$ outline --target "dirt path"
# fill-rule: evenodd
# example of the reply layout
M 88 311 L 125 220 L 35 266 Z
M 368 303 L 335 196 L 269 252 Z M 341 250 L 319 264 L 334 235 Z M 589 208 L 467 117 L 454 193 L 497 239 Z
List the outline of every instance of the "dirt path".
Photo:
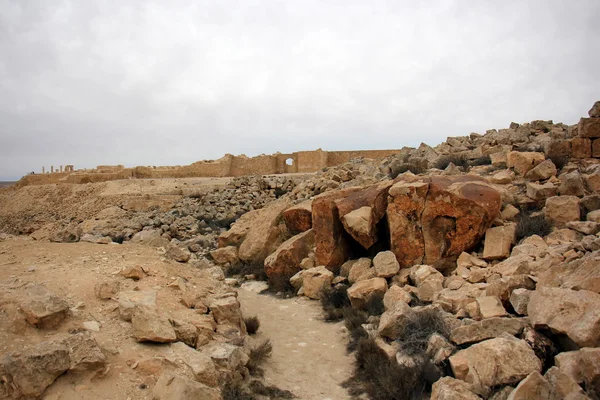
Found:
M 243 311 L 246 316 L 257 315 L 260 320 L 260 330 L 255 336 L 256 340 L 269 339 L 273 342 L 273 355 L 265 365 L 265 379 L 267 384 L 292 391 L 300 400 L 339 400 L 350 399 L 346 391 L 339 384 L 350 376 L 353 358 L 347 355 L 345 348 L 347 337 L 342 323 L 327 323 L 322 320 L 320 303 L 300 296 L 289 299 L 280 299 L 273 296 L 258 294 L 245 285 L 238 291 Z

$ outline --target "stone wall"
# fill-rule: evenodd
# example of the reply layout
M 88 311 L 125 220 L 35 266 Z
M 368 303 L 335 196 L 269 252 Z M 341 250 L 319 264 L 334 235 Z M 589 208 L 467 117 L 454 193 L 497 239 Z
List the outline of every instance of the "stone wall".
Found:
M 45 173 L 37 175 L 28 175 L 22 178 L 18 185 L 22 186 L 40 184 L 65 183 L 91 183 L 122 179 L 139 178 L 137 179 L 162 178 L 208 177 L 236 177 L 250 175 L 266 175 L 288 173 L 308 173 L 315 172 L 323 168 L 335 166 L 359 157 L 376 159 L 399 153 L 401 150 L 378 150 L 329 152 L 319 149 L 314 151 L 302 151 L 286 154 L 278 153 L 271 155 L 260 155 L 255 157 L 226 155 L 218 160 L 200 161 L 184 166 L 140 166 L 132 168 L 126 168 L 122 165 L 112 166 L 103 165 L 91 170 L 80 170 L 72 171 L 72 165 L 67 172 L 61 172 Z

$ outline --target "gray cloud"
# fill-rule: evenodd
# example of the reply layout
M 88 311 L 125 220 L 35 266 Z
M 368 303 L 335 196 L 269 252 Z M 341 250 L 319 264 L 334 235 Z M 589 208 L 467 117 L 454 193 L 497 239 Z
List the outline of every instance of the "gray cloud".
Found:
M 505 127 L 510 123 L 544 118 L 574 124 L 600 96 L 600 24 L 600 4 L 597 0 L 476 2 L 448 1 L 413 2 L 315 1 L 146 1 L 128 0 L 99 2 L 31 0 L 0 0 L 0 180 L 18 177 L 43 165 L 73 164 L 77 167 L 92 167 L 98 164 L 174 165 L 223 156 L 225 152 L 250 155 L 322 148 L 328 150 L 394 148 L 422 143 L 438 144 L 447 137 Z

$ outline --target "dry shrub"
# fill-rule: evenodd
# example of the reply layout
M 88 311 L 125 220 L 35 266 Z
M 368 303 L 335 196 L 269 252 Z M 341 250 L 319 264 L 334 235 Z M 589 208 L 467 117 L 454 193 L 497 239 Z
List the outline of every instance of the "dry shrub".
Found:
M 569 161 L 569 157 L 568 156 L 560 155 L 552 155 L 548 157 L 552 162 L 553 162 L 559 172 Z
M 260 326 L 260 322 L 257 316 L 252 316 L 250 317 L 244 318 L 244 322 L 246 327 L 247 333 L 251 335 L 255 334 L 258 330 Z
M 271 341 L 267 339 L 262 342 L 250 350 L 249 360 L 246 366 L 252 375 L 263 375 L 263 370 L 261 364 L 265 361 L 271 356 L 272 352 L 272 345 Z
M 469 162 L 467 158 L 466 158 L 464 154 L 450 154 L 448 155 L 442 156 L 437 159 L 434 164 L 434 167 L 441 170 L 445 170 L 451 163 L 458 167 L 465 168 L 469 166 Z
M 348 286 L 340 284 L 324 291 L 321 297 L 321 303 L 324 313 L 324 320 L 330 322 L 340 320 L 344 318 L 344 309 L 351 306 L 347 293 Z
M 490 156 L 488 155 L 484 156 L 471 160 L 467 163 L 471 166 L 476 166 L 491 165 L 492 162 Z
M 552 224 L 547 220 L 543 214 L 535 215 L 522 211 L 519 215 L 516 230 L 517 241 L 522 239 L 533 235 L 546 236 L 551 233 L 552 229 Z
M 363 329 L 362 325 L 367 323 L 368 315 L 366 312 L 350 307 L 348 307 L 343 310 L 345 326 L 348 331 L 350 341 L 349 339 L 347 346 L 348 353 L 356 350 L 360 341 L 367 338 L 368 336 L 367 332 Z
M 449 336 L 449 330 L 439 310 L 432 308 L 427 308 L 410 314 L 405 322 L 400 329 L 398 341 L 404 354 L 411 355 L 411 356 L 425 353 L 429 339 L 433 334 L 437 333 L 445 337 Z
M 274 386 L 266 386 L 261 382 L 257 380 L 253 380 L 249 385 L 250 390 L 257 395 L 266 396 L 270 399 L 285 400 L 290 399 L 294 399 L 295 395 L 291 392 L 287 390 L 283 390 L 278 388 Z
M 285 400 L 294 399 L 295 397 L 293 393 L 287 390 L 283 390 L 273 386 L 266 386 L 261 382 L 257 380 L 251 381 L 246 388 L 242 382 L 233 382 L 230 378 L 222 385 L 221 390 L 223 400 L 256 400 L 266 398 L 262 396 L 265 396 L 270 399 L 279 400 Z

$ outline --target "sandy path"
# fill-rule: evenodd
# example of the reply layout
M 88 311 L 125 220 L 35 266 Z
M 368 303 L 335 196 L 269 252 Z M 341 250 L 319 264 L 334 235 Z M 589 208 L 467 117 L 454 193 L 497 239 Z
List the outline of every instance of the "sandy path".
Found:
M 351 374 L 352 358 L 346 354 L 345 348 L 347 337 L 342 323 L 327 323 L 322 320 L 321 309 L 319 302 L 300 297 L 281 299 L 268 295 L 260 295 L 243 287 L 238 292 L 243 311 L 246 316 L 257 315 L 260 320 L 260 330 L 255 336 L 256 340 L 270 339 L 273 344 L 273 355 L 265 365 L 265 379 L 267 384 L 292 391 L 300 400 L 339 400 L 350 399 L 346 391 L 339 385 Z

